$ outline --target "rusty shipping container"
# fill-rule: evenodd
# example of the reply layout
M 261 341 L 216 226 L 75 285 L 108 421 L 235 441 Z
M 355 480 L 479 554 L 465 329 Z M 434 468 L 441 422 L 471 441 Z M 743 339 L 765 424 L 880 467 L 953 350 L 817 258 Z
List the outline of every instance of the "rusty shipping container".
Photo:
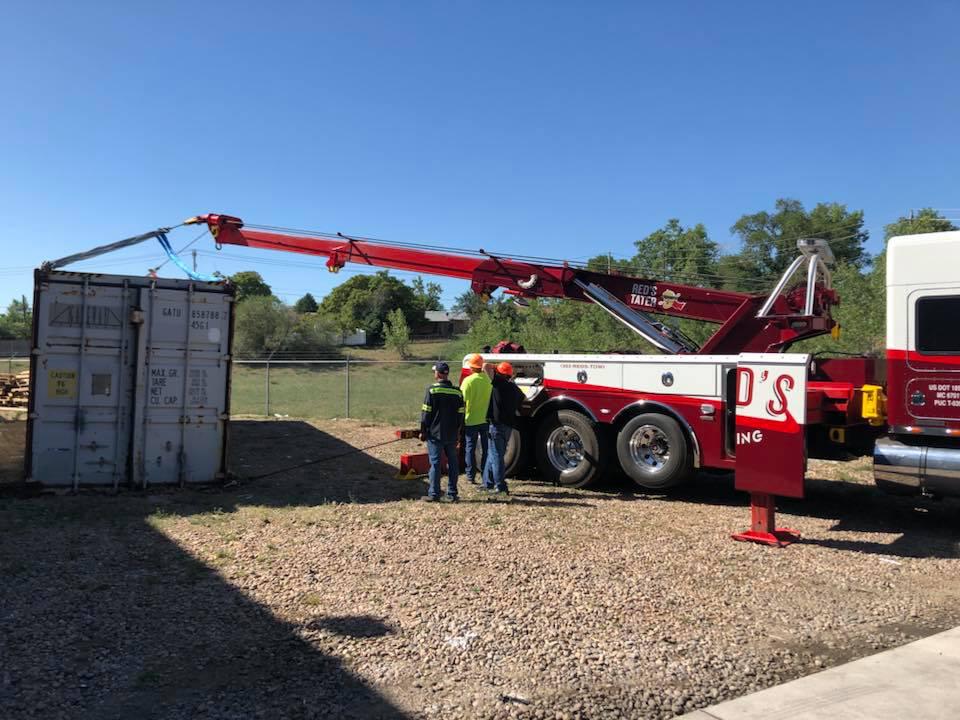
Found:
M 224 478 L 229 415 L 230 357 L 234 300 L 232 288 L 221 284 L 184 280 L 37 270 L 35 276 L 33 331 L 26 464 L 26 478 L 47 486 L 147 486 L 212 482 Z

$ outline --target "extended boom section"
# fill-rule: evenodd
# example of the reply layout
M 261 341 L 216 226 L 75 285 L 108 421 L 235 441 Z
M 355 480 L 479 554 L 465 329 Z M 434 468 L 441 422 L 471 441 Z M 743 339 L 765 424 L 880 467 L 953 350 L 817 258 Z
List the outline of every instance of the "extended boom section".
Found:
M 823 247 L 810 243 L 794 263 L 770 296 L 729 291 L 573 267 L 566 263 L 559 265 L 496 256 L 484 251 L 456 253 L 408 244 L 389 243 L 345 236 L 245 227 L 243 220 L 230 215 L 208 214 L 188 219 L 187 224 L 206 224 L 219 245 L 234 245 L 327 257 L 326 265 L 332 273 L 350 263 L 470 280 L 472 291 L 486 296 L 498 289 L 522 298 L 565 298 L 597 304 L 664 352 L 714 354 L 781 351 L 797 340 L 827 333 L 834 327 L 829 308 L 838 300 L 830 288 Z M 669 327 L 646 318 L 649 313 L 710 322 L 721 326 L 698 350 Z M 796 270 L 810 257 L 807 283 L 786 291 L 787 284 Z

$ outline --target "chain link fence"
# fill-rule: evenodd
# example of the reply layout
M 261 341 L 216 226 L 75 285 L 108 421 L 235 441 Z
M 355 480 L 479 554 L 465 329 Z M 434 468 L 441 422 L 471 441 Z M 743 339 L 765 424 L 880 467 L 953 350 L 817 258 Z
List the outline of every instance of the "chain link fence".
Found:
M 30 349 L 31 345 L 30 340 L 22 339 L 5 339 L 0 341 L 0 372 L 4 372 L 12 374 L 21 372 L 29 368 Z
M 400 361 L 356 360 L 346 358 L 333 360 L 234 360 L 231 393 L 231 414 L 273 417 L 324 418 L 351 418 L 402 424 L 414 424 L 418 421 L 425 388 L 434 381 L 432 367 L 437 361 Z M 448 361 L 455 382 L 461 361 Z

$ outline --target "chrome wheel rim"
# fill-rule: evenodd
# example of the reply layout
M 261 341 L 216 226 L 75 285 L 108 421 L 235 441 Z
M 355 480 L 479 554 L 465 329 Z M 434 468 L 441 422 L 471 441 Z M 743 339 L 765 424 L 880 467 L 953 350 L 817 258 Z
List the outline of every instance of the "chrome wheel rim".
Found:
M 670 458 L 670 452 L 669 441 L 666 435 L 659 427 L 652 425 L 642 425 L 631 436 L 629 446 L 631 458 L 635 465 L 646 472 L 653 474 L 659 472 L 668 462 Z
M 578 467 L 584 460 L 584 450 L 582 438 L 577 431 L 568 426 L 562 425 L 551 432 L 546 441 L 546 447 L 548 459 L 555 468 L 562 472 L 570 471 Z

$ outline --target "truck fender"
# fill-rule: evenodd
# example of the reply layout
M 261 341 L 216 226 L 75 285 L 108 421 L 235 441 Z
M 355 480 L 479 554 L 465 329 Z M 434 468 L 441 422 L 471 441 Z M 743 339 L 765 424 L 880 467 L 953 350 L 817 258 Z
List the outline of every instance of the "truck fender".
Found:
M 550 398 L 533 409 L 530 417 L 536 419 L 543 411 L 557 411 L 563 409 L 569 409 L 578 411 L 590 418 L 595 423 L 600 423 L 593 412 L 579 401 L 569 396 L 561 395 Z

